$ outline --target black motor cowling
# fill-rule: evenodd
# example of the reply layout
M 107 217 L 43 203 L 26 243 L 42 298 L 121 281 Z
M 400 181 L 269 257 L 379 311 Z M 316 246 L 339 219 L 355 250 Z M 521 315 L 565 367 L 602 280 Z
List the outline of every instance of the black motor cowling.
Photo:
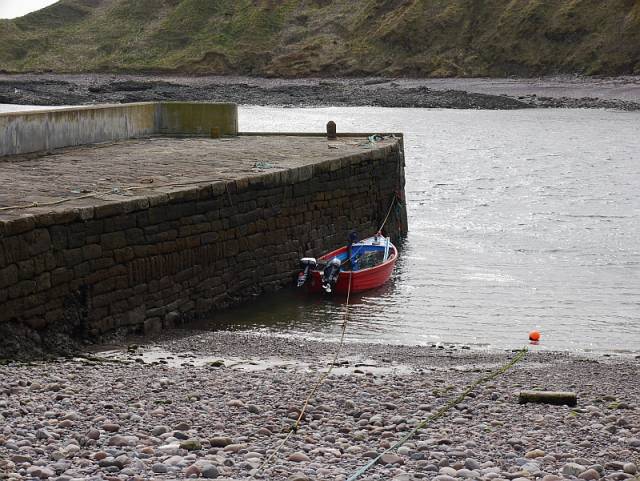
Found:
M 302 287 L 306 282 L 309 276 L 310 271 L 317 267 L 317 262 L 315 258 L 309 258 L 302 258 L 300 261 L 302 271 L 299 273 L 297 281 L 297 287 Z
M 325 268 L 323 272 L 322 281 L 322 286 L 326 293 L 331 293 L 333 287 L 336 283 L 338 279 L 340 273 L 341 265 L 341 261 L 336 257 L 329 262 Z

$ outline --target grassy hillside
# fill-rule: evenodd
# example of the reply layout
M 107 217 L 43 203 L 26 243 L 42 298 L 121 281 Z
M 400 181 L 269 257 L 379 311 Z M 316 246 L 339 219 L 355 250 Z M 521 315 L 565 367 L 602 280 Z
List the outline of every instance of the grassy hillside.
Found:
M 562 73 L 593 75 L 640 74 L 640 1 L 635 0 L 337 0 L 62 0 L 53 6 L 19 19 L 0 21 L 0 70 L 11 72 L 42 71 L 70 72 L 103 71 L 170 72 L 280 76 L 378 75 L 389 76 L 531 76 Z

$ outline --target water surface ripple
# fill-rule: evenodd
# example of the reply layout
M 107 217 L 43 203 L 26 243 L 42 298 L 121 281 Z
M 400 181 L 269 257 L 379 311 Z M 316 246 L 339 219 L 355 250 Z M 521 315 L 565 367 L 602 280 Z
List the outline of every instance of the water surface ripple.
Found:
M 355 299 L 348 334 L 349 340 L 415 344 L 452 342 L 510 349 L 524 344 L 529 329 L 541 330 L 543 348 L 558 350 L 640 352 L 640 113 L 596 110 L 465 111 L 453 110 L 357 108 L 287 108 L 241 107 L 240 128 L 245 131 L 322 131 L 328 119 L 335 120 L 340 131 L 388 131 L 405 132 L 407 193 L 410 229 L 391 283 Z M 257 303 L 216 315 L 212 323 L 309 338 L 334 339 L 339 335 L 343 309 L 340 303 L 290 290 L 261 299 Z

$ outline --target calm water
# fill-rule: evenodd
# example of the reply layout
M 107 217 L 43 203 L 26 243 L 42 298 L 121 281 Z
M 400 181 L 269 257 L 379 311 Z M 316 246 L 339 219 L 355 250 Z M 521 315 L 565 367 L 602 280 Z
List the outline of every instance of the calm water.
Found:
M 588 110 L 472 111 L 360 108 L 321 108 L 315 109 L 244 107 L 240 109 L 240 129 L 247 131 L 322 131 L 328 119 L 335 120 L 341 131 L 400 131 L 405 133 L 407 193 L 410 232 L 391 283 L 378 291 L 359 297 L 353 306 L 348 336 L 351 340 L 413 344 L 451 342 L 502 348 L 522 346 L 531 328 L 541 330 L 543 349 L 640 352 L 640 113 Z M 327 339 L 339 337 L 343 306 L 339 303 L 289 290 L 249 306 L 220 314 L 213 320 L 237 328 L 253 328 L 288 335 Z
M 410 232 L 391 282 L 378 291 L 355 298 L 348 333 L 349 340 L 412 344 L 461 343 L 498 348 L 520 347 L 534 327 L 542 332 L 542 348 L 562 350 L 640 352 L 640 113 L 588 110 L 477 111 L 361 108 L 320 108 L 316 109 L 241 107 L 240 128 L 246 131 L 322 131 L 330 118 L 343 131 L 399 131 L 405 133 L 407 193 Z M 343 304 L 290 289 L 216 316 L 210 323 L 241 329 L 250 328 L 285 335 L 324 339 L 337 339 L 342 321 Z

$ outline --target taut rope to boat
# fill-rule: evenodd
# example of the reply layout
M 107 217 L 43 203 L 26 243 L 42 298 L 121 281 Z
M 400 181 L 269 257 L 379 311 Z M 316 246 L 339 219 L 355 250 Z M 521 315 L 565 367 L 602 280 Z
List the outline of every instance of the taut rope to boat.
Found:
M 353 271 L 349 271 L 349 280 L 346 298 L 345 307 L 340 339 L 338 347 L 330 364 L 328 369 L 324 372 L 313 386 L 306 397 L 302 407 L 298 416 L 293 424 L 289 429 L 286 436 L 274 451 L 269 455 L 258 469 L 250 477 L 254 478 L 268 467 L 283 448 L 291 437 L 296 434 L 301 425 L 310 401 L 324 383 L 335 367 L 339 358 L 344 345 L 346 331 L 349 319 L 350 296 L 351 292 Z M 389 218 L 396 201 L 395 194 L 389 206 L 386 216 L 377 232 L 381 232 Z
M 324 372 L 309 392 L 304 402 L 300 413 L 288 432 L 286 436 L 275 451 L 265 460 L 256 473 L 252 475 L 252 478 L 264 470 L 284 447 L 289 439 L 297 432 L 301 424 L 310 400 L 324 383 L 333 370 L 336 365 L 342 349 L 344 345 L 346 330 L 348 322 L 352 272 L 350 270 L 349 275 L 349 287 L 346 299 L 344 316 L 339 344 L 332 361 L 329 366 L 328 370 Z

